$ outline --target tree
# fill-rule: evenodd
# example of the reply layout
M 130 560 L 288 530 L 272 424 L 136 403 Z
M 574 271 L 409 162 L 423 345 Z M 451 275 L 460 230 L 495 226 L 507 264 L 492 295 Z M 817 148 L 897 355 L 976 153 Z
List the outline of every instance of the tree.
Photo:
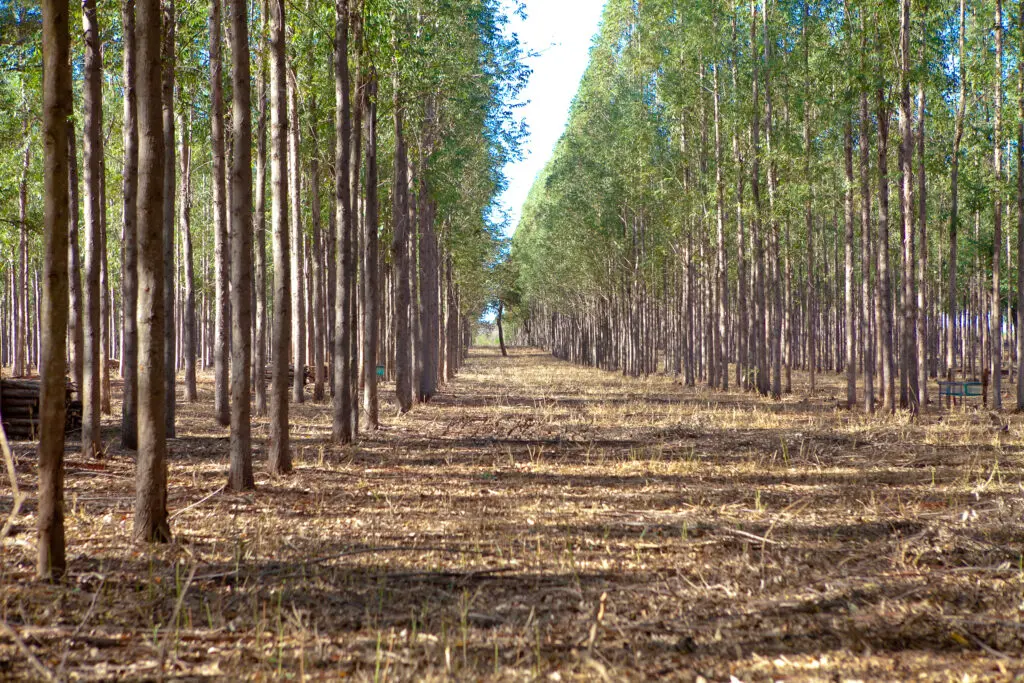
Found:
M 354 225 L 350 193 L 351 187 L 350 170 L 351 141 L 350 94 L 348 54 L 349 0 L 337 0 L 335 6 L 334 74 L 335 88 L 335 224 L 338 235 L 335 240 L 339 252 L 335 257 L 338 263 L 335 283 L 335 345 L 333 350 L 335 391 L 333 411 L 332 438 L 339 443 L 349 443 L 353 437 L 352 418 L 352 327 L 350 323 L 355 278 L 354 263 L 352 258 Z
M 84 0 L 83 5 L 83 29 L 85 38 L 84 101 L 84 152 L 83 156 L 85 189 L 85 246 L 86 254 L 84 299 L 85 321 L 84 369 L 82 390 L 83 412 L 82 437 L 82 453 L 85 458 L 101 457 L 103 450 L 100 429 L 101 332 L 100 327 L 100 269 L 103 258 L 100 186 L 101 182 L 102 108 L 102 62 L 95 0 Z
M 255 488 L 251 452 L 250 389 L 252 266 L 253 240 L 251 218 L 252 191 L 250 85 L 249 50 L 237 47 L 249 45 L 247 3 L 243 0 L 230 0 L 232 45 L 237 46 L 232 52 L 232 89 L 233 93 L 232 136 L 234 141 L 231 168 L 231 287 L 232 337 L 230 461 L 229 488 L 236 491 Z
M 136 76 L 135 0 L 122 0 L 123 58 L 123 79 L 125 86 L 123 124 L 124 150 L 124 167 L 122 191 L 123 241 L 122 290 L 123 312 L 123 341 L 122 362 L 124 373 L 122 404 L 121 444 L 123 448 L 134 450 L 137 446 L 137 382 L 138 362 L 136 309 L 138 292 L 137 269 L 137 219 L 138 148 L 137 109 L 135 80 Z
M 269 0 L 270 34 L 271 155 L 271 174 L 274 276 L 273 347 L 270 415 L 269 468 L 273 474 L 289 474 L 292 468 L 289 446 L 288 400 L 288 367 L 291 338 L 290 263 L 288 231 L 287 124 L 288 118 L 286 92 L 285 41 L 285 13 L 283 0 Z
M 404 134 L 402 88 L 397 71 L 393 83 L 393 110 L 395 140 L 393 185 L 392 189 L 393 201 L 392 216 L 394 225 L 393 232 L 392 253 L 396 282 L 395 311 L 396 330 L 395 335 L 396 360 L 395 364 L 396 396 L 400 412 L 404 413 L 411 410 L 413 401 L 412 383 L 413 375 L 410 317 L 410 275 L 409 252 L 408 159 Z
M 164 164 L 162 202 L 163 237 L 162 242 L 164 267 L 161 271 L 163 275 L 163 320 L 162 324 L 164 360 L 164 398 L 166 407 L 163 413 L 166 421 L 166 437 L 175 437 L 176 393 L 176 360 L 174 315 L 175 301 L 174 272 L 175 174 L 174 84 L 175 80 L 175 31 L 176 17 L 174 0 L 164 0 L 162 26 L 164 32 L 162 38 L 162 121 L 164 140 L 162 160 Z M 140 275 L 140 288 L 144 284 Z
M 218 422 L 225 426 L 230 425 L 228 376 L 230 364 L 228 335 L 231 329 L 229 291 L 229 255 L 230 247 L 228 238 L 226 196 L 223 84 L 221 50 L 222 21 L 220 0 L 210 0 L 210 89 L 212 101 L 211 119 L 211 133 L 213 180 L 213 208 L 215 251 L 215 308 L 214 356 L 215 376 L 214 409 Z
M 64 372 L 68 315 L 68 300 L 69 140 L 75 129 L 69 125 L 72 99 L 69 11 L 68 0 L 42 0 L 43 33 L 43 138 L 45 147 L 44 264 L 41 374 L 38 514 L 38 552 L 37 575 L 43 579 L 60 578 L 66 570 L 63 498 L 64 463 L 65 387 Z
M 162 21 L 159 0 L 137 0 L 137 68 L 136 93 L 138 105 L 139 155 L 138 200 L 138 334 L 139 356 L 138 452 L 136 468 L 136 495 L 133 536 L 136 540 L 164 542 L 171 540 L 167 512 L 167 412 L 164 358 L 165 323 L 164 292 L 165 177 L 165 125 L 161 71 L 161 37 Z

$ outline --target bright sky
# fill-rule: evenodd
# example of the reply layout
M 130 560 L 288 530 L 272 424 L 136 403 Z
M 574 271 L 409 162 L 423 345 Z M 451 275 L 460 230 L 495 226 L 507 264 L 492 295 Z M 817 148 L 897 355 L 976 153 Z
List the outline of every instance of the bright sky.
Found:
M 518 34 L 527 52 L 540 53 L 527 61 L 533 72 L 522 98 L 528 103 L 520 112 L 529 126 L 530 136 L 525 146 L 523 161 L 511 165 L 506 170 L 510 186 L 500 202 L 511 216 L 509 230 L 514 231 L 519 221 L 521 209 L 538 173 L 543 169 L 564 129 L 570 106 L 588 62 L 591 42 L 598 29 L 605 0 L 525 0 L 527 20 L 513 19 L 509 28 Z

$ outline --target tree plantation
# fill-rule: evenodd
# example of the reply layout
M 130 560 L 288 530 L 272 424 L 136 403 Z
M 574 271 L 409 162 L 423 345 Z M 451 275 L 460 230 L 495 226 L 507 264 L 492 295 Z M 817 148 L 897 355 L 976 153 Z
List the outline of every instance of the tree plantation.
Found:
M 561 0 L 574 7 L 604 7 L 586 67 L 554 150 L 529 147 L 531 71 L 567 68 L 521 34 L 539 0 L 201 0 L 0 0 L 0 453 L 0 680 L 1015 680 L 1024 675 L 1024 16 L 1023 0 Z M 507 205 L 517 186 L 513 170 L 533 153 L 546 160 L 519 212 Z

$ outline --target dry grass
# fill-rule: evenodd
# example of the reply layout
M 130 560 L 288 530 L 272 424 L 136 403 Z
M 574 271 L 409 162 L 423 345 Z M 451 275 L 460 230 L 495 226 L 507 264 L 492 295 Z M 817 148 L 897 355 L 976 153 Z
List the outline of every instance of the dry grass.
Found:
M 69 453 L 67 488 L 70 577 L 58 586 L 32 581 L 35 503 L 30 498 L 0 557 L 0 617 L 22 644 L 0 631 L 0 679 L 39 679 L 27 649 L 55 679 L 407 680 L 412 679 L 532 680 L 675 678 L 683 680 L 1006 680 L 1024 669 L 1024 564 L 1022 418 L 968 410 L 936 411 L 915 423 L 905 416 L 870 418 L 836 409 L 840 381 L 829 375 L 819 395 L 794 394 L 778 404 L 741 393 L 686 389 L 663 377 L 634 380 L 560 363 L 538 352 L 518 350 L 507 360 L 486 349 L 475 351 L 463 375 L 430 404 L 398 419 L 388 404 L 384 429 L 347 450 L 329 445 L 329 406 L 308 404 L 294 408 L 296 474 L 279 480 L 258 472 L 255 494 L 217 493 L 227 477 L 226 432 L 212 421 L 210 385 L 203 385 L 199 406 L 179 405 L 180 438 L 172 442 L 170 501 L 176 543 L 160 548 L 128 544 L 133 488 L 131 455 L 114 449 L 100 465 Z M 22 489 L 35 487 L 34 457 L 28 445 L 15 449 Z M 0 518 L 10 509 L 11 490 L 0 487 Z M 117 442 L 113 421 L 104 437 Z

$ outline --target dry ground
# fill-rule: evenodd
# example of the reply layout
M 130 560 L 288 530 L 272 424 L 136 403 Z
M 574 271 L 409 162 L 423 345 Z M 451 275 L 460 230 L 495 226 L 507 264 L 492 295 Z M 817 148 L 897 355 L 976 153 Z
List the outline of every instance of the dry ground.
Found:
M 203 385 L 202 404 L 179 406 L 180 438 L 171 443 L 170 505 L 175 542 L 162 548 L 130 545 L 133 458 L 113 448 L 101 463 L 68 453 L 67 488 L 70 576 L 58 586 L 33 581 L 34 500 L 30 501 L 0 557 L 0 679 L 145 680 L 401 680 L 415 679 L 506 680 L 922 680 L 951 681 L 1024 679 L 1023 418 L 974 410 L 936 411 L 913 424 L 905 415 L 871 419 L 836 409 L 840 381 L 830 375 L 816 397 L 799 392 L 777 404 L 744 394 L 685 389 L 664 376 L 640 381 L 570 366 L 535 351 L 518 350 L 507 360 L 486 348 L 474 351 L 463 375 L 432 402 L 399 419 L 388 404 L 384 428 L 353 448 L 329 445 L 329 407 L 309 403 L 294 410 L 296 475 L 275 480 L 262 473 L 263 453 L 257 453 L 257 492 L 238 495 L 217 492 L 226 479 L 226 432 L 212 421 L 210 385 Z M 37 482 L 31 444 L 17 447 L 20 485 L 33 490 Z M 0 520 L 10 508 L 10 486 L 0 483 Z M 105 438 L 118 441 L 113 420 Z

